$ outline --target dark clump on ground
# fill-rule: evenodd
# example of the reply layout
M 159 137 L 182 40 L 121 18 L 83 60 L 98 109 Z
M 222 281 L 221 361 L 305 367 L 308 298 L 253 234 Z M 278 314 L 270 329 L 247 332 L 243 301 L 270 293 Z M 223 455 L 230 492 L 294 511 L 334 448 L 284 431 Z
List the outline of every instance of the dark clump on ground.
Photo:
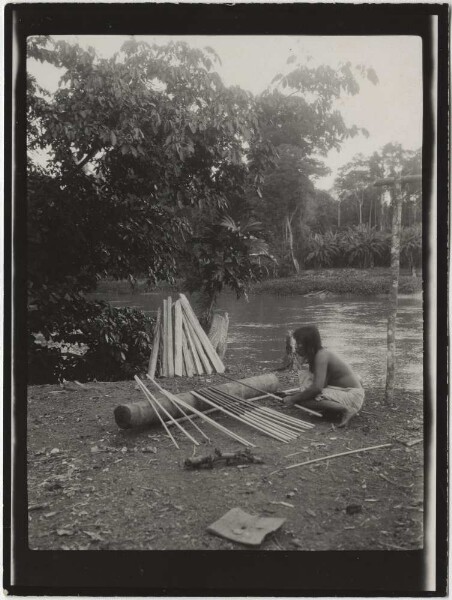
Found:
M 237 507 L 251 514 L 287 518 L 282 528 L 262 542 L 261 550 L 407 550 L 423 548 L 423 443 L 407 444 L 422 439 L 423 394 L 398 390 L 392 405 L 385 405 L 383 389 L 369 390 L 362 412 L 351 421 L 348 429 L 338 429 L 329 422 L 305 415 L 297 409 L 284 409 L 288 413 L 317 425 L 293 442 L 285 444 L 269 438 L 226 417 L 214 416 L 217 420 L 257 445 L 251 452 L 263 459 L 263 464 L 215 464 L 212 469 L 184 469 L 184 460 L 194 454 L 194 445 L 171 428 L 181 448 L 177 450 L 160 426 L 140 430 L 120 430 L 114 422 L 113 409 L 120 404 L 143 399 L 133 381 L 103 383 L 87 383 L 85 389 L 73 383 L 64 389 L 56 385 L 30 386 L 28 396 L 28 469 L 29 545 L 31 549 L 109 550 L 233 550 L 247 547 L 209 534 L 205 529 L 232 508 Z M 221 433 L 198 421 L 213 440 L 196 448 L 196 455 L 213 454 L 216 447 L 223 452 L 234 452 L 244 448 Z M 225 381 L 214 375 L 188 379 L 162 380 L 168 390 L 179 392 Z M 285 466 L 350 450 L 391 442 L 391 447 L 342 457 L 287 470 Z M 296 387 L 294 374 L 280 375 L 281 389 Z M 256 374 L 244 369 L 234 369 L 230 376 L 240 378 Z M 259 402 L 280 410 L 277 400 L 268 399 Z

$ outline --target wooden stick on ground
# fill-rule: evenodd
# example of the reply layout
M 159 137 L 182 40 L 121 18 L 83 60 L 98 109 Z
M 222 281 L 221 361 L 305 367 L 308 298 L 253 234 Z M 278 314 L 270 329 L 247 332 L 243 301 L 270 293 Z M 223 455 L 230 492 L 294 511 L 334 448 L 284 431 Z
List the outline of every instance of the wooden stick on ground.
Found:
M 220 411 L 231 417 L 256 429 L 262 433 L 265 433 L 276 439 L 285 443 L 289 441 L 278 434 L 274 434 L 270 433 L 259 426 L 252 423 L 248 420 L 241 417 L 218 405 L 213 402 L 206 397 L 205 396 L 201 396 L 195 392 L 192 392 L 194 395 L 213 407 L 216 407 L 220 409 Z
M 145 393 L 151 397 L 158 407 L 170 420 L 175 421 L 173 417 L 157 399 L 137 376 L 135 376 L 136 381 L 140 384 L 140 386 Z M 188 433 L 180 424 L 175 422 L 176 425 L 184 435 L 192 441 L 195 445 L 199 445 L 199 442 Z
M 247 420 L 247 421 L 259 426 L 267 431 L 273 432 L 282 437 L 288 441 L 291 439 L 293 440 L 300 436 L 299 434 L 288 430 L 282 425 L 269 420 L 267 416 L 258 415 L 252 410 L 243 407 L 232 401 L 215 394 L 207 392 L 203 389 L 202 394 L 217 404 Z
M 151 380 L 154 384 L 162 393 L 168 397 L 171 396 L 176 404 L 180 405 L 187 410 L 197 415 L 213 426 L 221 431 L 227 435 L 235 439 L 244 445 L 250 447 L 257 447 L 252 443 L 250 442 L 221 425 L 206 415 L 202 412 L 191 406 L 180 398 L 176 397 L 166 390 L 161 387 L 155 380 Z M 192 391 L 192 395 L 202 400 L 204 399 L 195 393 L 197 392 Z
M 161 417 L 157 407 L 151 398 L 154 398 L 147 389 L 138 377 L 135 374 L 135 379 L 143 393 L 159 419 L 164 428 L 176 447 L 179 449 L 179 447 L 176 441 L 168 429 L 165 422 Z
M 300 463 L 288 466 L 283 469 L 286 470 L 305 465 L 323 461 L 343 456 L 356 453 L 368 451 L 381 448 L 389 447 L 393 445 L 390 443 L 369 447 L 353 450 L 348 451 L 328 456 L 310 460 Z
M 171 393 L 168 398 L 178 409 L 184 416 L 184 419 L 189 421 L 195 429 L 196 429 L 200 432 L 202 436 L 210 442 L 210 439 L 202 430 L 197 424 L 193 422 L 192 418 L 188 415 L 180 405 L 175 402 Z M 171 423 L 178 426 L 178 422 L 182 420 L 182 419 L 177 420 L 172 417 Z M 153 379 L 147 374 L 148 379 L 153 383 Z
M 217 373 L 222 377 L 230 381 L 241 384 L 244 386 L 266 395 L 274 398 L 280 402 L 282 401 L 282 398 L 270 392 L 265 392 L 265 390 L 260 389 L 248 384 L 241 382 L 243 381 L 233 379 L 233 378 L 227 376 L 223 373 Z M 316 416 L 320 417 L 324 416 L 322 414 L 305 408 L 298 405 L 294 405 L 298 408 Z
M 148 374 L 153 378 L 154 377 L 157 363 L 159 347 L 160 343 L 160 333 L 161 311 L 160 306 L 157 313 L 156 321 L 154 329 L 153 344 L 148 370 Z

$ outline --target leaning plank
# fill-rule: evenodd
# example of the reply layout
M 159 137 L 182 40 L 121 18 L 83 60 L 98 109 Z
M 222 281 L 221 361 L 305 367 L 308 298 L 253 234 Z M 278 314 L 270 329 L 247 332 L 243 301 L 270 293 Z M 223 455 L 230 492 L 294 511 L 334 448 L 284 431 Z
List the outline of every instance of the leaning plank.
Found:
M 203 367 L 197 352 L 196 347 L 193 340 L 191 336 L 190 330 L 184 313 L 182 313 L 183 327 L 184 332 L 186 336 L 189 352 L 193 360 L 194 366 L 198 375 L 203 374 Z
M 186 313 L 184 313 L 185 322 L 190 333 L 190 336 L 195 346 L 198 355 L 203 367 L 202 371 L 208 374 L 212 374 L 213 370 L 209 360 L 204 350 L 201 342 L 195 330 L 190 321 L 187 317 Z
M 168 303 L 165 298 L 163 301 L 163 329 L 162 333 L 163 349 L 162 358 L 161 356 L 162 374 L 163 378 L 168 376 L 168 356 L 167 352 L 168 336 L 167 332 L 168 324 L 168 320 L 167 316 L 168 310 Z
M 188 347 L 187 339 L 185 330 L 183 328 L 182 333 L 182 340 L 183 360 L 184 368 L 188 377 L 193 377 L 194 372 L 195 368 L 193 363 L 192 356 Z
M 161 311 L 160 306 L 157 313 L 156 321 L 154 329 L 153 341 L 153 345 L 148 369 L 148 373 L 152 379 L 155 373 L 157 364 L 158 354 L 160 343 L 160 333 Z
M 174 372 L 176 376 L 183 376 L 182 332 L 182 308 L 179 300 L 174 303 Z
M 225 368 L 221 360 L 215 351 L 207 335 L 202 328 L 188 300 L 184 294 L 179 294 L 182 306 L 187 316 L 189 321 L 194 328 L 204 348 L 216 371 L 220 373 L 224 372 Z
M 167 334 L 168 338 L 167 343 L 168 369 L 168 377 L 174 377 L 174 364 L 173 341 L 173 330 L 172 307 L 172 299 L 169 295 L 167 302 L 168 309 L 167 310 L 167 318 L 168 322 L 167 327 Z

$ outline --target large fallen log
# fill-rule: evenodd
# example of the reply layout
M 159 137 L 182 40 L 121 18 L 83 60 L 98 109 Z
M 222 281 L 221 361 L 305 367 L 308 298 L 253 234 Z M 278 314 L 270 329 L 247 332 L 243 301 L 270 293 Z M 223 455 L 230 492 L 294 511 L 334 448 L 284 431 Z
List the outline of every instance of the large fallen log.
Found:
M 148 427 L 160 424 L 160 420 L 151 405 L 145 400 L 138 400 L 138 401 L 121 405 L 115 408 L 114 413 L 115 420 L 118 426 L 123 429 L 129 429 L 139 427 Z M 256 376 L 228 383 L 216 385 L 218 389 L 243 399 L 252 398 L 258 394 L 252 389 L 240 384 L 240 381 L 268 392 L 274 392 L 278 390 L 279 386 L 279 381 L 276 375 L 271 373 Z M 210 408 L 207 404 L 202 402 L 189 392 L 185 392 L 177 395 L 183 401 L 193 407 L 203 411 Z M 151 390 L 153 394 L 164 407 L 166 411 L 176 418 L 182 416 L 174 405 L 154 388 Z M 166 415 L 160 411 L 161 416 L 166 419 Z M 149 383 L 149 390 L 153 386 Z M 212 386 L 210 382 L 206 387 Z

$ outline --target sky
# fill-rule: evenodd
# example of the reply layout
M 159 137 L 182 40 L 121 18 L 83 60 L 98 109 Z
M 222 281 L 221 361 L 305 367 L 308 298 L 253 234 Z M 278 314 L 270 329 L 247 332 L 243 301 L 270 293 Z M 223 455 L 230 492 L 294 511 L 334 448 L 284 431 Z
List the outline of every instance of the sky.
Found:
M 189 45 L 197 47 L 210 46 L 217 52 L 223 64 L 215 67 L 226 85 L 237 85 L 256 94 L 263 91 L 277 73 L 285 73 L 292 67 L 285 64 L 291 53 L 305 60 L 309 55 L 312 65 L 323 64 L 334 66 L 341 62 L 349 61 L 353 64 L 363 64 L 374 69 L 380 82 L 376 85 L 361 79 L 359 94 L 339 101 L 338 106 L 347 125 L 355 124 L 368 130 L 369 138 L 360 135 L 343 143 L 340 151 L 332 150 L 323 161 L 332 171 L 331 175 L 317 180 L 317 188 L 328 190 L 332 187 L 338 168 L 350 161 L 358 152 L 368 156 L 390 142 L 400 142 L 405 149 L 416 150 L 422 146 L 422 41 L 417 36 L 245 36 L 136 36 L 136 40 L 143 40 L 153 43 L 166 43 L 171 40 L 185 40 Z M 106 57 L 110 56 L 121 47 L 127 36 L 52 36 L 56 39 L 76 41 L 83 47 L 93 46 L 99 55 Z M 30 61 L 29 70 L 37 76 L 39 83 L 51 91 L 56 89 L 61 72 L 51 66 Z

